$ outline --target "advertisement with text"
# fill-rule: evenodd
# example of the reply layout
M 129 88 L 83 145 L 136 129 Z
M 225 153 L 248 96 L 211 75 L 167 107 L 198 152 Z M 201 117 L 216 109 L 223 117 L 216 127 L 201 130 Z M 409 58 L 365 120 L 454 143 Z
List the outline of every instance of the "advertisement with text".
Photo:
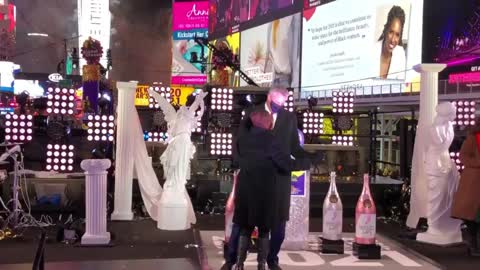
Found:
M 298 87 L 299 83 L 300 47 L 301 21 L 301 14 L 299 13 L 241 32 L 241 47 L 240 61 L 241 69 L 260 86 L 267 87 L 273 86 L 294 87 Z M 247 82 L 241 81 L 241 86 L 245 86 Z
M 173 46 L 172 75 L 171 80 L 172 84 L 189 85 L 200 85 L 206 83 L 206 60 L 208 56 L 208 49 L 196 43 L 195 38 L 208 38 L 208 1 L 192 1 L 190 2 L 175 2 L 173 6 L 173 19 L 172 23 L 173 31 Z
M 387 92 L 402 92 L 414 82 L 419 82 L 419 74 L 412 69 L 414 65 L 421 63 L 422 43 L 423 1 L 405 0 L 374 0 L 368 1 L 346 0 L 337 0 L 304 11 L 303 17 L 302 62 L 302 93 L 307 94 L 317 93 L 321 96 L 331 96 L 332 90 L 354 88 L 357 95 L 381 94 Z

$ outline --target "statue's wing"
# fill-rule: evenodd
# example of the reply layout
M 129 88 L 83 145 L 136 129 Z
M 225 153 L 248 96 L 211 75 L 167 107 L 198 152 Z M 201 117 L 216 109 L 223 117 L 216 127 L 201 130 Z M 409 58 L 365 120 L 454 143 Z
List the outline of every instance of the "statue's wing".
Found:
M 157 92 L 151 89 L 147 90 L 151 96 L 153 96 L 159 105 L 165 116 L 165 121 L 170 122 L 174 120 L 176 116 L 176 111 L 174 107 L 163 97 Z

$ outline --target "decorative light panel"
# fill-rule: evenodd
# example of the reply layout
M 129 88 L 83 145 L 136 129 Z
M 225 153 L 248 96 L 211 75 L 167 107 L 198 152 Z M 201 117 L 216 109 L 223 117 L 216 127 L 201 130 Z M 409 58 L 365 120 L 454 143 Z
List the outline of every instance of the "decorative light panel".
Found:
M 49 87 L 48 90 L 47 113 L 52 114 L 73 115 L 74 111 L 75 103 L 74 104 L 75 96 L 75 89 L 59 88 L 53 88 Z
M 113 115 L 96 115 L 94 116 L 89 114 L 88 119 L 88 134 L 87 139 L 90 141 L 110 141 L 110 142 L 114 140 L 114 128 L 115 126 L 114 121 L 115 119 Z
M 33 126 L 33 119 L 32 115 L 26 115 L 6 114 L 5 117 L 6 118 L 5 125 L 5 140 L 12 142 L 24 142 L 32 140 Z

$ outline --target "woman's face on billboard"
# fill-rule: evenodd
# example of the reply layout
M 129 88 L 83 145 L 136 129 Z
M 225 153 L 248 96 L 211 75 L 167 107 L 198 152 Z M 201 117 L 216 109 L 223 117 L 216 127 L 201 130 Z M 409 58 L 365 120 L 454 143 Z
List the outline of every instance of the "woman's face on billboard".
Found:
M 398 19 L 394 19 L 387 30 L 387 32 L 385 36 L 384 45 L 384 50 L 390 53 L 392 53 L 395 47 L 400 43 L 400 39 L 402 35 L 402 30 L 403 32 L 401 21 Z

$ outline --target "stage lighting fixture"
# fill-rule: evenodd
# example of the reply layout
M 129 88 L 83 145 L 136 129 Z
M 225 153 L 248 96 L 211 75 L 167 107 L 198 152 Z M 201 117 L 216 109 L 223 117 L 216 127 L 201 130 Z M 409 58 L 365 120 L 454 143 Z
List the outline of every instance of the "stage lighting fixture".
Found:
M 145 141 L 156 142 L 160 142 L 164 143 L 167 141 L 168 137 L 168 133 L 164 132 L 145 132 L 144 137 Z
M 225 89 L 217 88 L 212 88 L 211 101 L 211 109 L 215 111 L 232 111 L 233 109 L 233 89 L 229 89 L 223 88 Z
M 171 102 L 170 87 L 150 87 L 149 89 L 157 92 L 169 102 Z M 153 108 L 157 109 L 160 107 L 156 100 L 155 100 L 153 96 L 149 95 L 149 108 Z
M 475 123 L 476 101 L 470 101 L 466 100 L 464 101 L 456 101 L 452 102 L 453 104 L 456 108 L 456 118 L 454 122 L 453 123 L 454 125 L 463 126 L 473 126 L 476 124 Z
M 460 158 L 460 153 L 458 152 L 450 152 L 450 156 L 453 161 L 455 162 L 457 170 L 461 171 L 464 170 L 465 166 L 461 163 Z
M 33 119 L 32 115 L 26 115 L 6 114 L 5 117 L 6 118 L 5 125 L 5 140 L 12 142 L 24 142 L 32 140 L 33 126 Z
M 228 156 L 232 155 L 232 141 L 233 143 L 232 134 L 230 133 L 212 133 L 210 137 L 210 153 L 211 155 L 222 156 Z
M 73 171 L 74 159 L 74 145 L 56 144 L 47 144 L 47 155 L 46 164 L 47 162 L 46 169 L 49 171 Z
M 47 113 L 51 114 L 74 115 L 74 109 L 75 105 L 74 101 L 75 97 L 75 89 L 59 88 L 54 88 L 50 87 L 48 90 Z
M 307 99 L 308 105 L 311 111 L 316 105 L 317 107 L 318 101 L 318 99 L 310 95 Z
M 110 142 L 114 140 L 114 130 L 115 126 L 114 121 L 115 119 L 113 115 L 108 115 L 110 116 L 104 115 L 89 115 L 88 118 L 88 124 L 87 122 L 88 130 L 87 129 L 88 134 L 87 139 L 90 141 L 110 141 Z
M 353 140 L 353 136 L 346 136 L 338 135 L 334 135 L 332 138 L 332 144 L 337 145 L 349 146 L 353 146 L 354 144 Z
M 350 130 L 353 128 L 354 124 L 354 122 L 352 118 L 348 115 L 335 115 L 334 119 L 333 120 L 333 129 L 337 131 L 341 131 Z
M 353 112 L 354 100 L 354 92 L 352 91 L 333 91 L 333 100 L 332 98 L 333 113 L 338 114 L 352 114 Z
M 302 130 L 304 134 L 312 135 L 323 134 L 324 122 L 324 118 L 323 120 L 324 114 L 322 113 L 309 111 L 305 111 L 302 115 Z
M 232 115 L 229 113 L 217 113 L 215 116 L 216 121 L 216 125 L 221 128 L 230 128 L 232 125 Z
M 285 104 L 285 109 L 288 111 L 293 112 L 294 110 L 294 99 L 293 94 L 294 94 L 293 90 L 289 90 L 289 95 L 287 100 Z

